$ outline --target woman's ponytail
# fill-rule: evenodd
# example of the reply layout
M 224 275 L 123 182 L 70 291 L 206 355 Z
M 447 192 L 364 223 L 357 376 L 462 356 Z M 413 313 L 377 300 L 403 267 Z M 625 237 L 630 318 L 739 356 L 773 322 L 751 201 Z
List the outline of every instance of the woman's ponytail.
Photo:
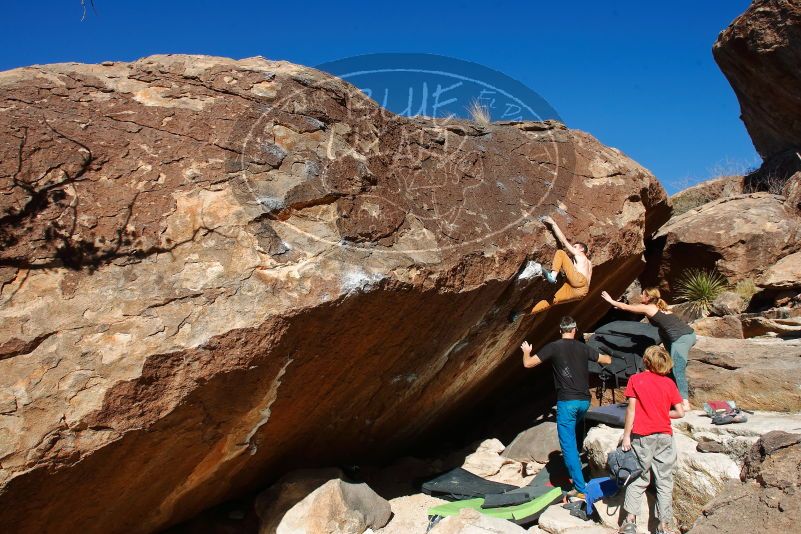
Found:
M 647 295 L 652 302 L 657 306 L 659 310 L 663 311 L 667 311 L 669 308 L 668 304 L 661 298 L 661 294 L 658 288 L 654 287 L 644 288 L 643 293 Z

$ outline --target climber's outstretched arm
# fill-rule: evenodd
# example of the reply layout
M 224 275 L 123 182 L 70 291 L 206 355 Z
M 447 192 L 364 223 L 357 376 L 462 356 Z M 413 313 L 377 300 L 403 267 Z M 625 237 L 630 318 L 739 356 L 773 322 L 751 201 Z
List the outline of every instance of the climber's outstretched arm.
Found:
M 531 353 L 533 348 L 531 344 L 525 341 L 520 345 L 523 352 L 523 363 L 524 367 L 528 368 L 532 368 L 542 363 L 542 361 L 536 354 L 532 355 Z
M 568 253 L 574 256 L 578 253 L 577 249 L 568 241 L 566 237 L 562 231 L 553 219 L 549 216 L 545 216 L 540 220 L 545 224 L 551 227 L 551 229 L 557 239 Z

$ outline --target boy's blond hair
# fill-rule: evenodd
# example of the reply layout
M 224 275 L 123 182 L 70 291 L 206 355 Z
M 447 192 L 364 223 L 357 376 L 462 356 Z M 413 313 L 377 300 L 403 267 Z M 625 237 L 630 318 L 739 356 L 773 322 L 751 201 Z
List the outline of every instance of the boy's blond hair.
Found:
M 673 362 L 671 356 L 665 349 L 660 346 L 655 345 L 646 349 L 643 358 L 643 362 L 646 369 L 660 375 L 667 375 L 671 370 L 673 366 Z

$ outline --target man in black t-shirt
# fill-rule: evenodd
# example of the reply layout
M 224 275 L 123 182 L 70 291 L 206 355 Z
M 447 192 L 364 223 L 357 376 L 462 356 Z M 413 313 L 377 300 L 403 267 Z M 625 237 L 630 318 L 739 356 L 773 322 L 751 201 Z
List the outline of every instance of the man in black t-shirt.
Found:
M 526 368 L 533 368 L 546 361 L 551 361 L 557 397 L 557 428 L 560 446 L 565 464 L 574 485 L 573 495 L 583 498 L 586 484 L 583 476 L 579 454 L 579 448 L 583 446 L 583 418 L 590 404 L 588 361 L 592 361 L 605 365 L 611 364 L 611 356 L 601 355 L 598 351 L 575 339 L 577 328 L 576 321 L 572 317 L 564 316 L 560 323 L 561 339 L 547 344 L 536 354 L 532 355 L 532 346 L 526 341 L 520 346 L 523 351 L 523 363 Z

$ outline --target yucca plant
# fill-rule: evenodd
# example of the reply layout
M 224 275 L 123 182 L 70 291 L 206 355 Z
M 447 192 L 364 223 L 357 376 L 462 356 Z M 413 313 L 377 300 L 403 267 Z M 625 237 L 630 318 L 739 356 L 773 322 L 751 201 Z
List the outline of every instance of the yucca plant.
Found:
M 468 111 L 473 121 L 482 126 L 488 126 L 491 122 L 491 117 L 489 109 L 477 100 L 473 100 L 468 109 Z
M 698 269 L 690 269 L 683 272 L 676 284 L 676 296 L 681 300 L 688 302 L 693 310 L 703 316 L 708 315 L 709 309 L 712 303 L 721 293 L 727 289 L 728 285 L 726 278 L 716 271 L 712 270 Z

